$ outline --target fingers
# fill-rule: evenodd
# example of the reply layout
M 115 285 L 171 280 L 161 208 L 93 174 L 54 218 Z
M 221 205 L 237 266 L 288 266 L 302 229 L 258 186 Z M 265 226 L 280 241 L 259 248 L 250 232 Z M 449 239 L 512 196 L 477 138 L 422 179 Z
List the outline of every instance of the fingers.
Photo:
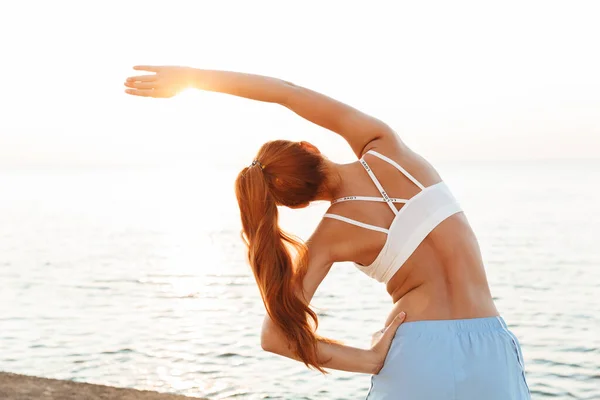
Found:
M 158 83 L 154 82 L 144 82 L 130 81 L 126 81 L 124 84 L 125 86 L 136 89 L 152 89 L 156 87 Z
M 404 321 L 406 317 L 406 313 L 403 311 L 399 313 L 385 329 L 385 333 L 386 332 L 390 330 L 395 331 Z
M 139 96 L 148 97 L 159 97 L 153 90 L 141 89 L 126 89 L 125 91 L 127 94 Z
M 138 65 L 133 67 L 134 70 L 138 70 L 152 72 L 160 72 L 158 71 L 162 68 L 159 66 L 140 65 Z
M 124 91 L 128 94 L 132 95 L 145 97 L 162 98 L 170 98 L 176 95 L 176 92 L 162 90 L 148 89 L 127 89 Z
M 151 75 L 143 75 L 128 77 L 127 80 L 128 81 L 149 82 L 154 81 L 157 79 L 157 75 L 153 74 Z
M 406 317 L 406 313 L 403 311 L 396 316 L 393 322 L 395 324 L 399 326 L 400 325 L 403 323 Z

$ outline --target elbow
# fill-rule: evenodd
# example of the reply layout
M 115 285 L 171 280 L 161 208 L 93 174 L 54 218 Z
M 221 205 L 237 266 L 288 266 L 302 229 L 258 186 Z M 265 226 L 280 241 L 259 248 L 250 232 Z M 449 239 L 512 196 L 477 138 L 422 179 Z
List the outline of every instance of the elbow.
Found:
M 273 353 L 275 353 L 275 345 L 273 335 L 267 330 L 263 329 L 261 333 L 260 341 L 261 343 L 261 348 L 265 351 Z
M 268 352 L 272 353 L 276 353 L 272 344 L 272 343 L 261 339 L 261 346 L 262 350 Z

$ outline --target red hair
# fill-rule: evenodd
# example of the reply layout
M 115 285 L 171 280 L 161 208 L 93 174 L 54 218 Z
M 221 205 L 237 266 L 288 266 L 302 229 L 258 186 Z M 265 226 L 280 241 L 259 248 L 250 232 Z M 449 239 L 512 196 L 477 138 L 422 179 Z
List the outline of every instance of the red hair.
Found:
M 283 333 L 297 356 L 308 366 L 325 373 L 324 369 L 319 365 L 317 355 L 317 344 L 319 340 L 330 341 L 316 335 L 315 331 L 318 324 L 318 317 L 306 301 L 296 295 L 301 292 L 302 280 L 306 272 L 308 257 L 306 245 L 298 239 L 282 231 L 278 225 L 278 206 L 300 206 L 316 199 L 325 187 L 326 179 L 323 157 L 309 145 L 303 143 L 280 140 L 266 142 L 258 152 L 255 163 L 241 171 L 236 180 L 235 186 L 243 230 L 242 235 L 248 250 L 248 260 L 254 274 L 268 315 Z M 289 250 L 294 250 L 296 257 L 294 262 Z

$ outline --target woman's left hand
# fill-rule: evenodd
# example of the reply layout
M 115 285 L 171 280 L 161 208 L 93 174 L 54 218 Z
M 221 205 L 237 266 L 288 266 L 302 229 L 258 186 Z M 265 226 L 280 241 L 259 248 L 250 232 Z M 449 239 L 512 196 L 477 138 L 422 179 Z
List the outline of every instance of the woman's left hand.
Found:
M 135 66 L 133 70 L 152 72 L 155 74 L 140 75 L 128 77 L 124 84 L 129 88 L 125 90 L 126 93 L 139 96 L 161 98 L 169 98 L 174 96 L 184 89 L 191 87 L 193 84 L 194 69 L 189 67 L 175 66 Z
M 397 315 L 387 327 L 373 334 L 371 346 L 371 350 L 377 363 L 378 367 L 374 373 L 377 374 L 382 368 L 388 352 L 390 348 L 397 329 L 404 321 L 406 317 L 405 312 L 402 312 Z

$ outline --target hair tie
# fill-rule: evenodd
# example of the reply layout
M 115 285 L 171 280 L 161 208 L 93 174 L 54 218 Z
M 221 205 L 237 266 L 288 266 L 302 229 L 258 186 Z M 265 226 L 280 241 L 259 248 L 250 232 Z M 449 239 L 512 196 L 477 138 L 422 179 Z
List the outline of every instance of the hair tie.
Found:
M 257 165 L 259 165 L 261 169 L 263 169 L 266 167 L 257 160 L 255 160 L 251 163 L 250 167 Z

